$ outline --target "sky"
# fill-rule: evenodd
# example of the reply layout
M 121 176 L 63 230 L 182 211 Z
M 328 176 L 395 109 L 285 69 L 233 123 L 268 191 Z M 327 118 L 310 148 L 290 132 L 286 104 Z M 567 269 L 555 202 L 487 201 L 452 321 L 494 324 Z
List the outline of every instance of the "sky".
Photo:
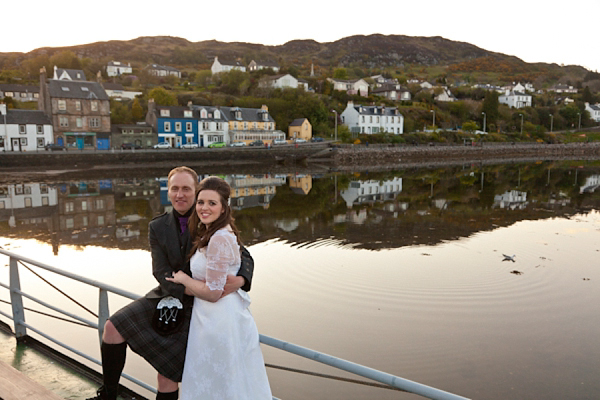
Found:
M 112 40 L 129 40 L 144 36 L 176 36 L 195 42 L 213 39 L 224 42 L 245 42 L 269 45 L 280 45 L 294 39 L 312 39 L 322 43 L 335 41 L 348 36 L 376 34 L 418 36 L 441 36 L 447 39 L 470 43 L 486 50 L 515 56 L 527 62 L 541 62 L 582 66 L 593 71 L 600 71 L 600 56 L 595 39 L 598 35 L 597 21 L 600 14 L 600 0 L 545 1 L 525 0 L 482 1 L 478 0 L 433 0 L 423 1 L 381 0 L 373 2 L 342 2 L 323 0 L 305 0 L 301 2 L 230 0 L 221 3 L 204 1 L 170 3 L 156 0 L 138 1 L 122 0 L 117 3 L 88 2 L 65 0 L 60 2 L 4 0 L 2 6 L 3 36 L 0 42 L 0 52 L 28 52 L 39 47 L 60 47 Z

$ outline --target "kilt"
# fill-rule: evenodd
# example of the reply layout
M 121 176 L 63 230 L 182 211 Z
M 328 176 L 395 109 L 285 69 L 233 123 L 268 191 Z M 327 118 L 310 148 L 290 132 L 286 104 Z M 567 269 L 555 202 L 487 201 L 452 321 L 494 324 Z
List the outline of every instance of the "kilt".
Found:
M 119 310 L 109 318 L 117 330 L 125 339 L 130 348 L 151 364 L 158 373 L 173 381 L 180 382 L 182 377 L 186 351 L 188 335 L 193 303 L 193 297 L 185 296 L 183 303 L 185 312 L 185 322 L 179 331 L 168 336 L 161 336 L 152 328 L 151 321 L 155 309 L 160 299 L 150 299 L 143 297 L 136 300 Z

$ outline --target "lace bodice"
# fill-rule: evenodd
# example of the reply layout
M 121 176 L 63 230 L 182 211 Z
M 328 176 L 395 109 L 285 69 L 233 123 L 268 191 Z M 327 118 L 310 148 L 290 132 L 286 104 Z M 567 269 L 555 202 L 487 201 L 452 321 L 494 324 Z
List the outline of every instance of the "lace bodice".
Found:
M 210 290 L 222 290 L 225 286 L 227 275 L 236 275 L 240 267 L 241 262 L 240 253 L 240 249 L 235 235 L 230 231 L 224 228 L 214 233 L 206 247 L 197 250 L 190 260 L 190 266 L 193 278 L 204 281 Z

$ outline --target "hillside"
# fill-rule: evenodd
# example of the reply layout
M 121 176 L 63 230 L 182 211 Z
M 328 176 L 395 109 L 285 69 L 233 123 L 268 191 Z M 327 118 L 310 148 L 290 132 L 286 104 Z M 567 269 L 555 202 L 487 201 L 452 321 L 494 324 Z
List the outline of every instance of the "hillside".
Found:
M 283 67 L 294 65 L 304 73 L 312 62 L 319 69 L 329 70 L 334 67 L 385 68 L 400 68 L 406 65 L 437 66 L 454 66 L 456 71 L 474 70 L 483 71 L 502 73 L 508 71 L 526 75 L 555 72 L 562 68 L 555 64 L 528 64 L 515 57 L 485 50 L 468 43 L 454 41 L 438 37 L 414 37 L 399 35 L 383 35 L 376 34 L 367 36 L 360 35 L 348 37 L 333 42 L 321 43 L 311 40 L 295 40 L 276 46 L 237 42 L 227 43 L 214 40 L 193 42 L 181 38 L 164 36 L 154 37 L 142 37 L 127 41 L 108 41 L 76 46 L 51 48 L 40 48 L 27 53 L 0 53 L 0 68 L 9 69 L 17 67 L 27 60 L 40 59 L 65 51 L 72 51 L 79 57 L 95 63 L 104 63 L 111 60 L 130 62 L 139 68 L 151 62 L 175 66 L 184 69 L 209 68 L 215 55 L 225 59 L 240 59 L 247 63 L 252 59 L 276 61 Z M 571 75 L 583 76 L 587 71 L 581 67 L 572 67 Z M 499 71 L 493 71 L 495 64 L 503 66 Z M 476 60 L 486 60 L 483 64 Z

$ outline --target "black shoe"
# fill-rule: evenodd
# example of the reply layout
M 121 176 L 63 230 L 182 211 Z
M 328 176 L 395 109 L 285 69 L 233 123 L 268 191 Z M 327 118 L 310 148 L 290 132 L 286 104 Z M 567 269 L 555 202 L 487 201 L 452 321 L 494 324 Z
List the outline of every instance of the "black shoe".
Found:
M 116 394 L 112 395 L 112 396 L 106 393 L 107 392 L 104 386 L 102 386 L 96 391 L 96 396 L 89 398 L 85 399 L 88 400 L 116 400 L 117 398 Z

